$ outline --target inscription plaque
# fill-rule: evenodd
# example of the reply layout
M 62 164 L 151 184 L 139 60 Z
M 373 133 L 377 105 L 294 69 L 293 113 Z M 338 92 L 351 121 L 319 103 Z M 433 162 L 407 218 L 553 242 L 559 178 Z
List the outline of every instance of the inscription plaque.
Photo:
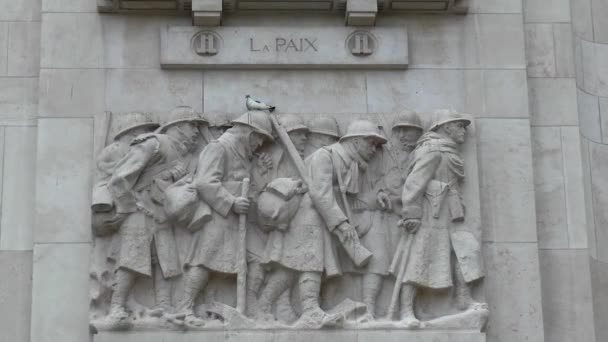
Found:
M 347 27 L 265 27 L 218 27 L 211 30 L 202 30 L 196 27 L 175 26 L 161 28 L 161 67 L 166 68 L 233 69 L 350 69 L 406 69 L 408 64 L 408 44 L 406 28 L 401 27 L 373 28 L 367 30 L 355 29 Z

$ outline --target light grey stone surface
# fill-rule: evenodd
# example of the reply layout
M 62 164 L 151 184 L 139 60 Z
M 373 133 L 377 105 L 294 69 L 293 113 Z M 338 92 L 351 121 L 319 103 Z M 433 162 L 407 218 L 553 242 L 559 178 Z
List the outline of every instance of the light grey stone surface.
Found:
M 92 169 L 92 149 L 93 119 L 40 119 L 38 124 L 39 130 L 37 150 L 36 187 L 36 227 L 34 237 L 35 243 L 44 243 L 89 242 L 91 238 L 90 227 L 91 223 L 89 210 L 91 181 L 89 176 Z M 56 201 L 59 197 L 64 197 L 62 201 Z
M 579 0 L 577 1 L 571 1 L 571 15 L 573 31 L 577 36 L 589 41 L 593 41 L 593 28 L 591 0 Z
M 534 182 L 535 182 L 536 213 L 538 237 L 538 243 L 541 248 L 568 248 L 568 227 L 566 205 L 566 197 L 563 172 L 564 169 L 562 151 L 561 127 L 536 127 L 532 129 Z
M 554 77 L 556 73 L 555 43 L 553 33 L 553 25 L 549 23 L 543 23 L 541 24 L 536 23 L 532 24 L 525 24 L 526 59 L 527 63 L 527 70 L 529 77 Z
M 575 77 L 573 46 L 573 38 L 572 25 L 568 23 L 564 24 L 554 24 L 553 26 L 555 45 L 556 73 L 556 77 Z
M 187 26 L 169 26 L 161 29 L 161 64 L 162 68 L 247 69 L 295 68 L 300 69 L 350 69 L 355 68 L 406 69 L 408 62 L 407 30 L 402 27 L 379 27 L 360 29 L 345 27 L 322 28 L 292 25 L 287 27 L 270 26 L 266 27 L 256 26 L 248 27 L 203 29 Z M 361 40 L 358 48 L 354 40 L 359 39 L 356 32 L 365 32 L 361 39 L 369 40 L 367 48 Z M 202 42 L 201 32 L 211 32 L 212 43 Z
M 538 248 L 536 243 L 486 243 L 484 255 L 488 275 L 485 281 L 485 287 L 492 316 L 488 323 L 488 341 L 497 342 L 530 341 L 544 341 L 541 289 L 541 284 L 538 257 Z
M 37 94 L 38 90 L 38 78 L 2 77 L 0 80 L 0 119 L 6 123 L 13 122 L 17 124 L 25 119 L 30 119 L 36 116 L 38 98 Z
M 166 113 L 179 105 L 187 105 L 198 111 L 202 111 L 203 78 L 201 72 L 193 71 L 170 71 L 155 69 L 107 69 L 105 77 L 105 109 L 112 112 L 122 112 L 139 111 L 160 113 Z M 223 78 L 220 84 L 230 81 Z
M 39 81 L 39 103 L 38 112 L 40 117 L 92 117 L 97 113 L 102 113 L 105 109 L 105 72 L 101 69 L 41 69 Z
M 542 280 L 543 320 L 545 328 L 545 340 L 554 342 L 586 341 L 595 342 L 595 326 L 593 316 L 593 303 L 591 287 L 591 278 L 588 253 L 585 249 L 559 250 L 544 250 L 539 251 L 540 269 Z
M 579 122 L 581 133 L 584 137 L 593 141 L 598 142 L 602 142 L 602 133 L 599 108 L 598 97 L 587 93 L 577 88 L 577 98 Z
M 594 314 L 596 325 L 596 341 L 605 341 L 608 337 L 608 327 L 603 323 L 608 315 L 608 296 L 605 290 L 608 286 L 608 263 L 602 262 L 591 258 L 591 270 L 593 294 Z
M 485 107 L 479 116 L 484 117 L 511 118 L 528 117 L 529 111 L 528 105 L 529 101 L 528 95 L 525 90 L 527 87 L 526 78 L 526 74 L 524 70 L 487 70 L 483 71 L 484 81 L 481 91 L 484 95 L 485 103 Z M 467 94 L 467 98 L 479 97 L 479 93 L 473 92 Z
M 582 49 L 583 81 L 582 89 L 589 93 L 600 96 L 608 97 L 608 44 L 600 44 L 583 40 L 581 44 Z
M 533 78 L 528 80 L 531 118 L 531 125 L 578 125 L 576 86 L 574 79 L 564 78 L 557 79 L 553 78 Z
M 522 2 L 517 0 L 469 0 L 469 12 L 472 13 L 522 13 Z
M 41 0 L 27 0 L 19 1 L 5 0 L 0 1 L 0 6 L 3 10 L 0 14 L 0 21 L 33 21 L 40 20 L 40 16 Z
M 101 17 L 96 13 L 81 13 L 77 14 L 65 13 L 46 13 L 43 15 L 41 37 L 40 64 L 41 68 L 97 68 L 103 66 L 103 48 L 104 50 Z
M 2 215 L 0 222 L 0 250 L 32 250 L 34 216 L 31 211 L 35 206 L 35 181 L 36 163 L 35 159 L 36 149 L 36 126 L 24 126 L 22 127 L 5 127 L 5 143 L 3 168 Z
M 13 22 L 9 24 L 9 30 L 10 34 L 9 38 L 8 51 L 7 76 L 37 76 L 39 72 L 40 62 L 40 22 Z
M 588 240 L 586 228 L 587 224 L 585 210 L 582 157 L 581 140 L 578 127 L 561 127 L 562 154 L 564 163 L 564 182 L 566 198 L 566 209 L 568 226 L 569 248 L 575 248 L 584 249 L 588 247 Z
M 596 232 L 594 212 L 591 175 L 590 156 L 590 142 L 583 137 L 581 140 L 581 151 L 583 174 L 583 184 L 585 209 L 587 228 L 588 250 L 591 258 L 597 259 L 597 251 Z
M 537 234 L 535 224 L 534 187 L 532 173 L 532 154 L 529 121 L 522 119 L 478 119 L 477 123 L 478 135 L 478 148 L 481 210 L 485 241 L 506 242 L 535 242 Z M 504 191 L 502 184 L 509 184 L 510 191 Z M 495 138 L 502 132 L 510 132 L 499 139 Z M 504 165 L 512 166 L 506 169 Z
M 243 332 L 215 332 L 193 333 L 186 335 L 176 332 L 156 333 L 152 332 L 144 333 L 126 333 L 106 332 L 95 336 L 93 342 L 122 342 L 131 341 L 135 338 L 142 341 L 157 342 L 179 339 L 184 342 L 193 342 L 203 340 L 211 342 L 217 342 L 224 341 L 229 342 L 245 340 L 255 342 L 288 341 L 300 342 L 311 341 L 327 342 L 339 340 L 362 341 L 377 341 L 396 342 L 405 340 L 419 342 L 485 342 L 485 334 L 472 332 L 448 333 L 440 331 L 416 332 L 381 330 L 357 331 L 333 331 L 329 330 L 321 331 L 282 331 L 278 330 L 271 333 Z
M 366 95 L 366 88 L 371 89 L 365 83 L 365 74 L 343 71 L 207 71 L 203 75 L 204 81 L 203 100 L 205 112 L 221 112 L 230 113 L 234 118 L 243 111 L 243 103 L 235 100 L 234 94 L 249 94 L 253 97 L 261 99 L 276 106 L 281 113 L 343 113 L 362 114 L 367 112 L 368 102 Z M 280 96 L 277 96 L 277 89 L 281 89 Z M 373 111 L 371 103 L 368 108 Z
M 604 97 L 598 97 L 599 107 L 599 111 L 601 126 L 600 126 L 602 134 L 602 137 L 601 141 L 604 143 L 608 143 L 608 98 Z
M 169 25 L 177 25 L 186 26 L 190 25 L 190 19 L 181 17 L 137 16 L 108 15 L 101 17 L 103 32 L 103 60 L 106 68 L 150 68 L 155 69 L 159 68 L 160 62 L 160 36 L 159 32 L 160 28 Z
M 62 341 L 69 342 L 78 342 L 89 341 L 88 315 L 89 303 L 89 266 L 90 244 L 36 244 L 34 248 L 31 334 L 31 341 L 50 342 Z
M 97 0 L 42 0 L 42 12 L 46 13 L 49 12 L 69 13 L 92 12 L 97 12 Z
M 608 203 L 608 194 L 605 189 L 608 189 L 608 178 L 603 170 L 608 166 L 608 146 L 594 143 L 590 143 L 590 156 L 591 178 L 591 189 L 593 202 L 594 220 L 596 229 L 595 234 L 597 246 L 597 260 L 604 262 L 608 262 L 608 251 L 600 246 L 605 246 L 608 242 L 608 231 L 601 228 L 607 226 L 608 222 L 608 213 L 604 209 Z
M 608 43 L 608 25 L 605 19 L 605 14 L 608 13 L 608 3 L 604 0 L 591 0 L 592 15 L 594 40 L 599 43 Z
M 9 33 L 8 31 L 9 23 L 4 22 L 0 22 L 0 46 L 4 47 L 8 46 Z M 7 72 L 8 62 L 8 49 L 0 49 L 0 76 L 6 76 Z
M 367 72 L 368 112 L 393 112 L 409 108 L 423 112 L 432 110 L 437 106 L 449 107 L 468 112 L 478 117 L 519 118 L 528 116 L 528 94 L 526 88 L 526 75 L 524 70 L 409 70 L 402 73 L 396 72 Z
M 526 23 L 541 22 L 570 22 L 570 2 L 567 0 L 523 0 L 524 8 L 524 17 Z
M 0 251 L 0 274 L 4 275 L 0 286 L 0 315 L 2 318 L 0 325 L 3 340 L 14 342 L 30 342 L 30 325 L 32 286 L 32 251 Z

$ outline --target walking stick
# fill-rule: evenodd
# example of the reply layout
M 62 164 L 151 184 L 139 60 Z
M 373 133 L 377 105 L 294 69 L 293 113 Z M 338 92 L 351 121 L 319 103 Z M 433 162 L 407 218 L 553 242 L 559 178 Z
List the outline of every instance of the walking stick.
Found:
M 398 247 L 398 253 L 396 253 L 391 265 L 391 269 L 395 269 L 397 260 L 400 254 L 403 254 L 396 277 L 395 282 L 388 310 L 387 311 L 387 319 L 391 320 L 394 316 L 399 295 L 402 283 L 410 253 L 413 238 L 412 234 L 410 234 L 404 231 L 403 235 L 401 236 L 400 241 Z
M 247 214 L 241 214 L 239 217 L 238 236 L 237 265 L 237 311 L 242 314 L 246 314 L 246 287 L 247 269 L 246 236 L 246 224 Z M 247 197 L 250 184 L 250 178 L 244 178 L 242 186 L 241 197 Z

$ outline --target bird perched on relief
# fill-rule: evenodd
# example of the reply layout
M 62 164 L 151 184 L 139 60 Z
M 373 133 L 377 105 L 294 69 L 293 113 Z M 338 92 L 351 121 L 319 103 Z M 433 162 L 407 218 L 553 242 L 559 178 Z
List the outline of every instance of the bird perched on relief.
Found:
M 272 112 L 274 111 L 276 107 L 274 106 L 268 105 L 260 101 L 251 98 L 250 95 L 246 95 L 246 104 L 247 110 L 269 110 L 267 111 Z

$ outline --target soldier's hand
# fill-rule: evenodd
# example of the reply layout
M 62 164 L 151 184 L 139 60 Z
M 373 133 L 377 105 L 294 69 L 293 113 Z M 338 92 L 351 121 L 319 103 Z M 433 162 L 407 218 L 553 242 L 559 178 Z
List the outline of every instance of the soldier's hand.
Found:
M 377 197 L 376 199 L 379 206 L 384 210 L 391 210 L 392 208 L 392 203 L 388 195 L 384 191 L 380 191 L 379 193 L 378 191 Z
M 103 222 L 105 224 L 103 225 L 112 226 L 120 226 L 128 216 L 128 213 L 116 213 L 113 217 Z
M 415 234 L 418 230 L 421 224 L 421 220 L 419 219 L 403 219 L 399 221 L 398 225 L 402 228 L 404 228 L 407 232 L 411 234 Z
M 237 197 L 234 202 L 232 208 L 232 210 L 236 213 L 240 215 L 245 214 L 247 214 L 249 209 L 250 203 L 249 199 L 248 199 L 244 197 Z
M 185 165 L 180 164 L 175 167 L 175 168 L 172 175 L 174 180 L 178 180 L 180 179 L 188 173 L 188 170 Z
M 261 171 L 262 174 L 264 174 L 273 168 L 271 156 L 267 153 L 260 153 L 258 156 L 257 162 L 257 166 Z
M 357 233 L 354 227 L 348 223 L 349 222 L 343 221 L 337 228 L 340 233 L 345 241 L 354 239 L 357 237 Z

